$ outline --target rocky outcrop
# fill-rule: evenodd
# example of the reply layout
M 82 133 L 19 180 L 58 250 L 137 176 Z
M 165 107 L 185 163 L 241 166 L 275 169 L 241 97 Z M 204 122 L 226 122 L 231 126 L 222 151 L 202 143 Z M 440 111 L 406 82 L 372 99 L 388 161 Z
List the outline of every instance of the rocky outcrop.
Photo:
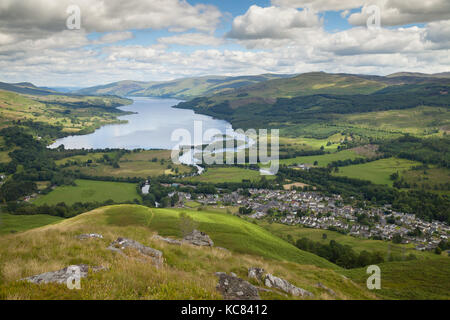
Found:
M 253 279 L 255 279 L 259 281 L 263 281 L 264 273 L 265 275 L 265 270 L 261 268 L 254 267 L 250 267 L 248 270 L 248 278 Z
M 182 243 L 182 241 L 174 239 L 169 238 L 165 238 L 161 236 L 157 235 L 155 235 L 154 234 L 153 239 L 161 241 L 174 245 L 181 245 Z
M 220 292 L 225 300 L 260 300 L 258 288 L 254 286 L 248 282 L 233 275 L 228 275 L 225 273 L 216 273 L 219 279 L 219 282 L 216 289 Z
M 142 255 L 152 260 L 154 264 L 158 266 L 162 265 L 163 261 L 163 254 L 161 251 L 145 246 L 138 242 L 130 239 L 124 238 L 119 237 L 116 241 L 112 242 L 108 248 L 108 249 L 125 255 L 124 250 L 129 249 L 138 251 Z
M 83 265 L 78 265 L 70 266 L 60 270 L 52 272 L 49 272 L 37 275 L 22 279 L 21 280 L 36 284 L 43 284 L 52 283 L 65 284 L 69 279 L 75 275 L 79 275 L 80 279 L 82 278 L 86 278 L 89 272 L 89 271 L 96 272 L 107 270 L 107 268 L 103 267 L 91 267 L 87 265 L 81 264 Z
M 103 236 L 100 234 L 93 233 L 89 234 L 82 234 L 78 236 L 77 235 L 77 239 L 81 240 L 96 239 L 103 239 Z
M 311 297 L 314 295 L 310 292 L 301 288 L 299 288 L 293 285 L 287 281 L 283 279 L 274 276 L 270 274 L 267 274 L 264 279 L 264 283 L 267 287 L 272 288 L 278 289 L 294 296 Z
M 188 235 L 184 237 L 183 241 L 184 243 L 188 243 L 197 246 L 209 246 L 211 247 L 215 245 L 208 235 L 204 233 L 197 230 L 194 230 L 193 232 Z
M 335 291 L 325 286 L 320 282 L 315 285 L 319 288 L 324 290 L 328 292 L 330 295 L 335 296 L 336 296 L 336 295 Z

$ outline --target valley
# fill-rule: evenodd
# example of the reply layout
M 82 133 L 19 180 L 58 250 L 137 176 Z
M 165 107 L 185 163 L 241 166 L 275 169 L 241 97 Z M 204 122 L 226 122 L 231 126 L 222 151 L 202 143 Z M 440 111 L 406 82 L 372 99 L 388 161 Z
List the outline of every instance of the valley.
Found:
M 0 242 L 9 243 L 0 250 L 0 298 L 39 299 L 53 296 L 81 299 L 222 299 L 216 289 L 215 272 L 232 272 L 256 285 L 264 285 L 247 275 L 248 268 L 261 267 L 312 293 L 316 299 L 449 299 L 447 267 L 450 247 L 449 164 L 450 157 L 448 79 L 413 75 L 382 77 L 342 74 L 308 73 L 299 75 L 264 75 L 252 77 L 188 79 L 158 84 L 121 82 L 65 94 L 27 84 L 4 84 L 0 93 L 0 165 L 1 185 Z M 183 128 L 193 132 L 193 120 L 202 122 L 204 129 L 217 128 L 223 133 L 227 129 L 280 128 L 280 167 L 275 176 L 261 176 L 259 164 L 224 165 L 199 163 L 200 172 L 194 162 L 174 163 L 171 156 L 173 130 Z M 62 285 L 29 286 L 15 280 L 77 264 L 106 267 L 108 271 L 90 275 L 81 291 L 68 292 Z M 164 268 L 141 270 L 139 260 L 116 256 L 105 248 L 118 237 L 128 237 L 164 252 Z M 172 246 L 153 235 L 181 239 L 186 228 L 199 230 L 211 237 L 216 247 L 199 248 L 188 245 Z M 369 291 L 365 285 L 365 270 L 369 264 L 377 264 L 386 275 L 386 283 L 381 291 Z M 263 299 L 305 299 L 273 290 L 259 293 Z M 87 233 L 103 234 L 103 238 L 81 243 L 75 237 Z M 32 248 L 17 249 L 25 241 L 32 241 L 46 262 L 31 252 Z M 418 282 L 411 274 L 423 268 L 427 270 Z

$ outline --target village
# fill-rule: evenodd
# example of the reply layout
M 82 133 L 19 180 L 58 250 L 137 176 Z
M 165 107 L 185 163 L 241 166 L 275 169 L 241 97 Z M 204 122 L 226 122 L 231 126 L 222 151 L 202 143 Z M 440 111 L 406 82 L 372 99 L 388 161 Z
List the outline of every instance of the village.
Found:
M 416 251 L 434 250 L 442 240 L 447 241 L 450 233 L 450 227 L 445 223 L 438 221 L 428 222 L 418 218 L 413 214 L 398 212 L 392 209 L 391 205 L 386 205 L 382 207 L 370 207 L 360 208 L 353 205 L 345 204 L 340 195 L 325 196 L 318 192 L 287 190 L 249 189 L 248 191 L 238 190 L 231 193 L 198 196 L 196 201 L 203 205 L 223 208 L 230 206 L 243 208 L 248 217 L 255 219 L 269 219 L 274 222 L 290 225 L 297 225 L 310 228 L 329 230 L 340 232 L 352 236 L 366 239 L 385 240 L 406 244 L 411 243 L 416 245 Z M 184 206 L 184 201 L 191 200 L 191 194 L 179 192 L 180 206 Z

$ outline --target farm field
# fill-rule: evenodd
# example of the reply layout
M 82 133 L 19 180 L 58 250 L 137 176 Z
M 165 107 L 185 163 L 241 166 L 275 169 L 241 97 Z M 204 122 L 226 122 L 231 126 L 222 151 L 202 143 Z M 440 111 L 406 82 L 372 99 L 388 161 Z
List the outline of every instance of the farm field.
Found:
M 121 159 L 121 161 L 151 161 L 155 158 L 159 161 L 163 159 L 166 160 L 170 160 L 171 158 L 171 150 L 144 150 L 146 151 L 132 152 L 124 155 Z
M 397 172 L 401 175 L 405 171 L 409 170 L 411 167 L 415 166 L 420 165 L 420 163 L 408 160 L 403 159 L 391 158 L 383 159 L 375 161 L 362 164 L 348 166 L 339 168 L 339 172 L 334 174 L 340 176 L 344 176 L 352 178 L 371 181 L 375 184 L 388 185 L 392 186 L 393 182 L 390 178 L 390 175 Z
M 422 106 L 404 110 L 393 110 L 378 112 L 374 112 L 342 116 L 341 120 L 350 125 L 361 128 L 373 128 L 381 130 L 385 130 L 395 132 L 409 133 L 415 135 L 427 136 L 439 132 L 442 127 L 447 127 L 450 123 L 450 112 L 447 108 L 439 107 L 433 107 Z
M 190 167 L 182 165 L 171 165 L 173 169 L 168 168 L 169 162 L 162 164 L 159 162 L 141 161 L 119 162 L 120 168 L 114 168 L 110 165 L 104 164 L 92 164 L 88 166 L 78 167 L 80 166 L 71 166 L 66 169 L 73 171 L 78 171 L 86 175 L 91 176 L 100 177 L 107 176 L 127 178 L 132 178 L 136 177 L 141 178 L 154 177 L 159 176 L 164 174 L 168 175 L 172 174 L 176 174 L 175 169 L 178 168 L 178 174 L 187 173 L 191 171 Z
M 111 156 L 113 155 L 112 151 L 111 153 L 106 153 L 100 152 L 98 153 L 89 153 L 86 155 L 79 155 L 71 157 L 63 158 L 65 159 L 57 160 L 55 161 L 56 165 L 64 165 L 69 162 L 85 163 L 89 161 L 95 162 L 95 161 L 100 159 L 105 155 Z
M 439 193 L 450 194 L 450 190 L 448 189 L 448 185 L 450 182 L 450 170 L 445 168 L 430 168 L 425 170 L 409 170 L 404 172 L 401 176 L 410 186 L 413 189 L 425 189 L 429 191 L 437 192 Z M 447 188 L 444 187 L 447 185 Z
M 13 233 L 20 232 L 54 223 L 63 220 L 63 218 L 46 215 L 35 215 L 25 216 L 13 215 L 5 213 L 0 212 L 0 235 Z
M 341 134 L 335 134 L 325 139 L 318 139 L 301 137 L 295 138 L 287 137 L 283 136 L 279 138 L 280 147 L 290 148 L 296 150 L 304 150 L 319 149 L 323 146 L 325 151 L 336 151 L 338 146 L 340 145 L 340 141 L 346 138 Z M 330 141 L 332 145 L 327 145 Z
M 280 164 L 290 165 L 297 164 L 314 164 L 315 161 L 317 161 L 319 167 L 326 167 L 330 163 L 334 161 L 352 159 L 360 158 L 364 158 L 363 156 L 359 155 L 354 152 L 350 150 L 346 150 L 342 151 L 328 154 L 313 156 L 306 156 L 280 160 Z
M 36 199 L 33 203 L 37 205 L 42 205 L 46 204 L 51 205 L 55 205 L 59 203 L 64 202 L 69 205 L 71 205 L 77 202 L 104 202 L 108 200 L 112 200 L 117 203 L 129 201 L 133 201 L 135 199 L 139 199 L 139 196 L 136 190 L 136 185 L 129 183 L 109 182 L 85 180 L 75 180 L 76 186 L 63 186 L 59 187 L 47 194 Z
M 230 182 L 242 182 L 242 180 L 260 180 L 262 176 L 259 171 L 252 170 L 234 167 L 221 167 L 217 168 L 208 168 L 202 175 L 186 178 L 185 179 L 190 181 L 197 182 L 211 183 Z M 269 180 L 275 178 L 272 176 L 264 176 Z

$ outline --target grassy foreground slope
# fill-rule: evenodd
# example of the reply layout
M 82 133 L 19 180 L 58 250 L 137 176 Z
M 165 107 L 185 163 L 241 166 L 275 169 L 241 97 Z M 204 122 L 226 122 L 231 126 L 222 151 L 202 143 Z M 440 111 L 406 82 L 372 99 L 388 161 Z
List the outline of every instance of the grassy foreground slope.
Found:
M 164 235 L 177 235 L 176 222 L 179 210 L 164 210 L 128 205 L 101 208 L 57 224 L 17 234 L 0 237 L 0 299 L 218 299 L 222 298 L 215 289 L 217 282 L 214 272 L 234 272 L 240 277 L 247 279 L 247 268 L 253 266 L 260 266 L 270 272 L 314 293 L 317 299 L 371 299 L 376 298 L 371 292 L 339 274 L 337 267 L 322 259 L 301 251 L 258 227 L 235 217 L 212 213 L 187 211 L 199 224 L 199 229 L 208 233 L 217 245 L 229 249 L 211 248 L 198 248 L 187 245 L 174 246 L 151 238 L 156 231 Z M 107 271 L 92 274 L 81 282 L 82 290 L 68 290 L 65 285 L 34 285 L 16 281 L 27 276 L 60 269 L 72 264 L 80 263 L 109 267 Z M 148 263 L 118 255 L 106 249 L 109 243 L 120 236 L 130 238 L 162 251 L 165 259 L 164 267 L 157 269 Z M 86 241 L 77 240 L 76 235 L 91 232 L 101 233 L 105 239 Z M 276 293 L 261 293 L 262 298 L 281 299 L 292 298 Z M 326 291 L 315 286 L 319 281 L 336 292 L 336 298 Z M 275 255 L 276 260 L 255 255 L 255 250 L 266 255 Z
M 425 299 L 448 300 L 450 293 L 450 257 L 441 257 L 440 258 L 414 261 L 405 261 L 385 263 L 380 265 L 381 273 L 381 289 L 376 293 L 380 296 L 386 299 L 397 299 L 423 300 Z M 367 278 L 366 268 L 343 271 L 347 276 L 361 285 L 365 285 Z
M 117 205 L 98 209 L 52 225 L 16 234 L 0 236 L 0 299 L 222 299 L 216 290 L 217 279 L 214 272 L 233 272 L 247 281 L 247 269 L 254 266 L 262 267 L 268 272 L 286 279 L 296 285 L 312 292 L 316 299 L 448 299 L 450 291 L 449 270 L 450 260 L 446 257 L 405 262 L 394 262 L 381 264 L 382 291 L 369 291 L 366 287 L 367 274 L 365 269 L 344 270 L 314 255 L 301 251 L 258 226 L 233 216 L 219 213 L 183 210 L 198 222 L 198 228 L 209 234 L 219 248 L 199 248 L 186 245 L 178 246 L 170 245 L 152 238 L 155 233 L 176 237 L 181 234 L 177 225 L 180 209 L 152 209 L 135 205 Z M 81 290 L 70 290 L 64 285 L 32 285 L 18 280 L 28 276 L 61 269 L 69 265 L 79 263 L 108 267 L 108 270 L 93 274 L 81 281 Z M 163 252 L 165 261 L 164 267 L 157 269 L 147 262 L 115 254 L 107 249 L 108 244 L 119 236 L 133 239 Z M 105 239 L 81 241 L 75 237 L 81 233 L 101 233 Z M 260 296 L 264 299 L 292 299 L 277 292 L 271 293 L 263 292 Z M 336 292 L 336 297 L 316 286 L 319 281 Z

